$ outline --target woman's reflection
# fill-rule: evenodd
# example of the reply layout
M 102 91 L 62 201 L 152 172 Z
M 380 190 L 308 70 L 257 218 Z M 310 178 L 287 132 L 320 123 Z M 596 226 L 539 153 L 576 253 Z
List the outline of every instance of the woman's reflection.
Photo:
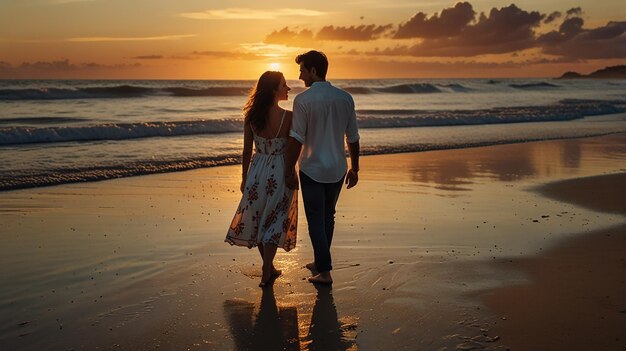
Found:
M 299 350 L 298 319 L 296 307 L 287 306 L 278 309 L 272 285 L 264 288 L 258 312 L 253 325 L 254 304 L 249 302 L 237 300 L 228 300 L 224 302 L 224 306 L 235 344 L 236 349 L 241 351 L 246 350 Z

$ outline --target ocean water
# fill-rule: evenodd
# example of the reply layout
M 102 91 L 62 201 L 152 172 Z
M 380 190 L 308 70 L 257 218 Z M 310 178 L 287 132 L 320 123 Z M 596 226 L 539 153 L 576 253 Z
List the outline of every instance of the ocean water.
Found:
M 255 81 L 89 80 L 0 80 L 0 190 L 54 185 L 239 163 L 242 143 L 242 107 Z M 356 106 L 363 154 L 376 154 L 466 147 L 528 141 L 601 135 L 626 131 L 626 80 L 487 79 L 381 80 L 330 80 L 333 84 L 353 94 Z M 306 89 L 300 81 L 287 81 L 292 88 L 289 100 L 280 104 L 290 110 L 294 96 Z

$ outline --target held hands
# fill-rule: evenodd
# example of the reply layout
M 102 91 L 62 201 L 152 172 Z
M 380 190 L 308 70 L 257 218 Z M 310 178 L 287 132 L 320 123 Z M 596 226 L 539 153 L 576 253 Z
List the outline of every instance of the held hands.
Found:
M 358 181 L 358 170 L 356 171 L 352 169 L 350 169 L 346 175 L 345 184 L 347 184 L 347 189 L 349 189 L 357 185 Z
M 285 180 L 286 186 L 290 189 L 295 190 L 293 189 L 297 190 L 299 189 L 299 185 L 298 178 L 295 172 L 296 171 L 285 174 Z

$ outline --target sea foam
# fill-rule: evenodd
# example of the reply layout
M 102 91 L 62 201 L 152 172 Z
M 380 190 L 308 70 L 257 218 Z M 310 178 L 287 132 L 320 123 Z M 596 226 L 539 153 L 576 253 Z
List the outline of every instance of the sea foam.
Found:
M 385 109 L 378 110 L 370 109 L 357 111 L 359 128 L 394 128 L 469 125 L 573 120 L 588 116 L 626 112 L 626 101 L 574 100 L 562 100 L 559 104 L 543 106 L 507 107 L 477 110 L 407 110 Z M 155 137 L 171 137 L 204 134 L 216 134 L 242 132 L 243 122 L 241 118 L 224 118 L 226 119 L 164 122 L 162 121 L 134 123 L 113 123 L 89 125 L 42 127 L 0 127 L 0 145 L 13 145 L 39 143 L 51 143 L 81 141 L 120 140 Z

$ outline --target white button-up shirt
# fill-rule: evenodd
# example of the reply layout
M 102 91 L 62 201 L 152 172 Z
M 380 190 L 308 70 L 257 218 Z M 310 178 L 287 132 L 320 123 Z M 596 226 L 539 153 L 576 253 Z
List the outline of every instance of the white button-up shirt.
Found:
M 299 163 L 300 170 L 315 181 L 322 183 L 331 183 L 338 182 L 346 174 L 347 166 L 344 137 L 348 143 L 353 143 L 359 140 L 354 101 L 351 95 L 343 90 L 335 87 L 325 81 L 319 81 L 312 84 L 310 88 L 296 96 L 294 100 L 292 125 L 289 135 L 303 144 L 303 150 Z

